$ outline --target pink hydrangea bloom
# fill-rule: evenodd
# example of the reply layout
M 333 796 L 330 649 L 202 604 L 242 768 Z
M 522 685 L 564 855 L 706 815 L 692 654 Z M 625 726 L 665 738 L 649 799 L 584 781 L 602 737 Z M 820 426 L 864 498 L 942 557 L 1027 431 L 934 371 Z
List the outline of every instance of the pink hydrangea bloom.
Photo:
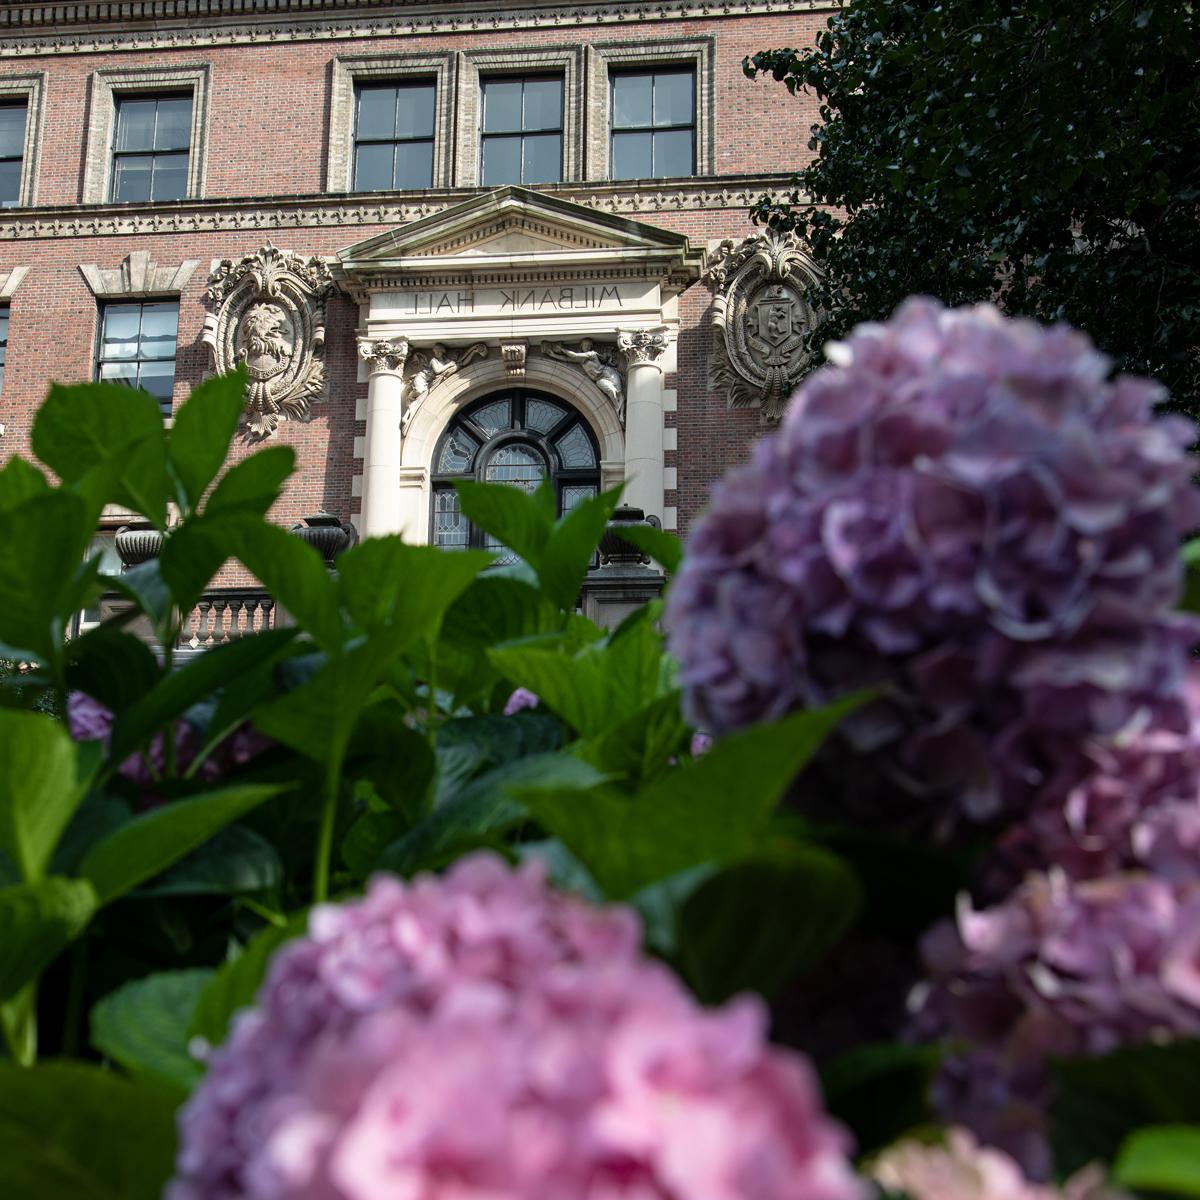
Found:
M 1044 1114 L 1053 1094 L 1046 1063 L 1053 1056 L 1102 1055 L 1125 1043 L 1200 1036 L 1200 881 L 1174 883 L 1144 875 L 1130 874 L 1080 882 L 1061 876 L 1032 876 L 1006 903 L 980 912 L 963 903 L 956 925 L 943 924 L 927 936 L 923 949 L 931 979 L 914 997 L 918 1031 L 928 1036 L 948 1037 L 966 1048 L 946 1058 L 934 1095 L 944 1113 L 1015 1156 L 1030 1175 L 1043 1178 L 1050 1167 Z
M 944 1143 L 930 1143 L 909 1139 L 895 1144 L 873 1160 L 868 1173 L 889 1192 L 903 1193 L 909 1200 L 1122 1200 L 1125 1194 L 1106 1186 L 1102 1171 L 1095 1167 L 1087 1168 L 1073 1176 L 1062 1188 L 1040 1185 L 1027 1180 L 1015 1161 L 1000 1151 L 980 1146 L 969 1130 L 956 1127 L 947 1130 Z
M 1109 363 L 1078 331 L 1005 318 L 991 305 L 950 311 L 931 299 L 907 301 L 888 323 L 861 325 L 797 391 L 778 433 L 755 444 L 750 463 L 726 476 L 694 531 L 667 600 L 666 621 L 693 723 L 719 733 L 874 685 L 884 696 L 845 722 L 839 745 L 878 758 L 894 790 L 946 798 L 975 821 L 1021 811 L 1044 781 L 1046 746 L 1114 734 L 1146 711 L 1174 704 L 1197 621 L 1173 612 L 1182 590 L 1179 539 L 1200 522 L 1200 494 L 1191 482 L 1194 427 L 1183 419 L 1153 415 L 1163 389 L 1146 378 L 1107 379 Z
M 750 997 L 711 1011 L 699 1008 L 664 966 L 641 956 L 637 918 L 624 907 L 599 908 L 547 888 L 536 863 L 512 871 L 494 855 L 461 859 L 443 879 L 375 877 L 362 901 L 314 909 L 308 935 L 278 953 L 254 1009 L 243 1013 L 181 1117 L 181 1149 L 168 1200 L 691 1200 L 862 1200 L 866 1192 L 847 1164 L 847 1138 L 821 1109 L 813 1074 L 801 1056 L 765 1044 L 766 1011 Z
M 503 710 L 503 714 L 511 716 L 524 709 L 535 709 L 540 705 L 540 699 L 536 694 L 526 688 L 518 687 L 509 697 Z

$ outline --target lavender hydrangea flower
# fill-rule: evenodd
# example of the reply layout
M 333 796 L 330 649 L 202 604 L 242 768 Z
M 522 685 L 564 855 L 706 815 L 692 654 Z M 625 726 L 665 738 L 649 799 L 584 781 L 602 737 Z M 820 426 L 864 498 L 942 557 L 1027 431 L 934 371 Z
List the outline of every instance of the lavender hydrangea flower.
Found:
M 670 648 L 680 661 L 690 720 L 718 733 L 875 685 L 886 697 L 848 722 L 843 735 L 857 752 L 882 750 L 891 778 L 915 792 L 955 795 L 968 816 L 986 820 L 1021 805 L 1045 779 L 1045 743 L 1115 733 L 1150 705 L 1174 704 L 1188 646 L 1197 636 L 1196 621 L 1171 613 L 1181 592 L 1180 537 L 1200 522 L 1200 503 L 1186 450 L 1196 433 L 1184 419 L 1151 415 L 1164 393 L 1153 381 L 1129 377 L 1106 381 L 1109 363 L 1080 332 L 1004 318 L 990 305 L 950 311 L 932 300 L 913 299 L 886 324 L 860 326 L 798 390 L 778 433 L 755 444 L 751 462 L 717 486 L 711 509 L 696 527 L 666 605 Z
M 511 716 L 525 709 L 537 709 L 540 704 L 540 699 L 537 694 L 523 687 L 518 687 L 510 695 L 503 709 L 503 715 Z
M 276 957 L 255 1008 L 242 1013 L 181 1116 L 181 1151 L 167 1200 L 484 1200 L 781 1200 L 800 1195 L 816 1200 L 865 1200 L 865 1188 L 847 1163 L 847 1138 L 822 1111 L 812 1070 L 801 1056 L 765 1044 L 765 1008 L 747 996 L 716 1010 L 699 1008 L 664 966 L 641 956 L 637 918 L 625 907 L 598 908 L 546 888 L 541 868 L 531 862 L 514 873 L 496 856 L 481 854 L 462 859 L 442 879 L 375 877 L 362 901 L 314 909 L 308 937 L 287 945 Z
M 1102 1055 L 1125 1043 L 1200 1035 L 1200 881 L 1176 883 L 1144 875 L 1129 874 L 1081 882 L 1061 876 L 1032 876 L 1005 904 L 977 912 L 964 901 L 955 924 L 943 924 L 927 935 L 923 950 L 931 978 L 914 997 L 916 1029 L 926 1037 L 948 1037 L 966 1048 L 947 1059 L 935 1095 L 943 1111 L 987 1141 L 1010 1152 L 1035 1179 L 1047 1175 L 1050 1153 L 1045 1138 L 1045 1109 L 1052 1093 L 1046 1062 L 1052 1056 Z
M 1095 877 L 1141 867 L 1158 876 L 1174 880 L 1200 879 L 1200 672 L 1191 670 L 1183 693 L 1186 701 L 1182 728 L 1156 722 L 1112 740 L 1062 748 L 1057 767 L 1036 797 L 1027 816 L 1002 836 L 998 859 L 1001 877 L 1053 867 L 1076 878 Z

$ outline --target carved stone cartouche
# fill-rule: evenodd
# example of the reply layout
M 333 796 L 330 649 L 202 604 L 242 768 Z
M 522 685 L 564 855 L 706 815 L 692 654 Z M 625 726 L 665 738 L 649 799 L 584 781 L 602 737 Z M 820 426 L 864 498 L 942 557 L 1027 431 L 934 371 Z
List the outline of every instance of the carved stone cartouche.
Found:
M 206 293 L 210 306 L 203 337 L 212 354 L 215 371 L 222 374 L 245 362 L 249 377 L 246 393 L 246 422 L 251 435 L 262 437 L 272 433 L 282 418 L 306 420 L 312 416 L 312 404 L 323 397 L 325 388 L 324 348 L 325 303 L 334 285 L 328 265 L 317 255 L 306 260 L 270 244 L 238 261 L 223 259 L 210 276 Z
M 815 320 L 815 312 L 805 297 L 808 288 L 818 280 L 818 270 L 794 235 L 765 230 L 736 243 L 730 239 L 722 242 L 706 264 L 705 277 L 715 291 L 712 314 L 713 340 L 709 373 L 709 387 L 725 392 L 728 408 L 761 407 L 764 422 L 777 422 L 810 358 L 804 336 Z

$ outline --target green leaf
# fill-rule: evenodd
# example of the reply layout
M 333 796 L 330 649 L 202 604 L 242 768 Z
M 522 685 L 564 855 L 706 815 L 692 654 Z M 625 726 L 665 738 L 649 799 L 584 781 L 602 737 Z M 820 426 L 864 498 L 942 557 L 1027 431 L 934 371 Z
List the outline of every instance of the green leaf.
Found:
M 87 881 L 52 876 L 38 882 L 22 884 L 0 889 L 0 1002 L 8 1000 L 42 972 L 86 927 L 98 905 L 95 891 Z
M 442 631 L 444 640 L 468 647 L 475 656 L 481 656 L 482 648 L 543 633 L 556 632 L 562 627 L 562 613 L 537 588 L 520 580 L 488 573 L 475 578 L 446 610 Z
M 28 500 L 47 493 L 50 489 L 45 477 L 35 466 L 23 459 L 14 455 L 0 471 L 0 511 L 8 510 Z
M 260 632 L 210 649 L 165 676 L 139 700 L 118 714 L 114 726 L 110 749 L 110 759 L 118 763 L 150 740 L 156 733 L 197 703 L 221 688 L 235 686 L 239 677 L 282 655 L 297 634 L 295 627 Z
M 550 538 L 554 523 L 553 511 L 547 508 L 543 497 L 503 484 L 460 481 L 455 484 L 463 513 L 469 521 L 498 539 L 505 546 L 537 568 L 541 561 L 542 552 Z
M 142 896 L 237 895 L 264 891 L 282 884 L 283 868 L 278 852 L 271 843 L 251 829 L 238 825 L 230 825 L 216 833 L 213 837 L 139 890 Z
M 375 688 L 384 677 L 395 655 L 390 646 L 381 647 L 372 640 L 365 640 L 330 660 L 303 683 L 255 710 L 253 720 L 259 731 L 306 756 L 322 763 L 339 760 L 344 754 L 352 732 Z
M 289 446 L 272 446 L 259 451 L 231 467 L 220 480 L 205 506 L 204 513 L 209 516 L 237 514 L 251 514 L 264 515 L 279 497 L 284 484 L 295 469 L 295 453 Z
M 479 551 L 447 553 L 435 547 L 406 545 L 398 536 L 370 538 L 338 557 L 339 590 L 342 604 L 357 624 L 368 633 L 382 637 L 396 650 L 435 635 L 450 605 L 471 586 L 477 575 L 490 563 L 492 555 Z
M 621 526 L 620 533 L 621 538 L 635 546 L 660 564 L 665 571 L 673 575 L 679 570 L 683 556 L 683 545 L 678 536 L 649 525 Z
M 251 938 L 238 955 L 221 966 L 199 996 L 188 1031 L 190 1037 L 201 1037 L 211 1046 L 220 1045 L 225 1039 L 233 1016 L 239 1010 L 252 1004 L 266 973 L 270 958 L 280 946 L 304 932 L 307 926 L 308 914 L 304 912 L 292 916 L 284 926 L 271 926 Z
M 378 861 L 378 868 L 408 875 L 419 869 L 440 864 L 446 854 L 458 844 L 510 828 L 525 817 L 525 807 L 513 797 L 519 793 L 523 798 L 545 788 L 580 790 L 597 785 L 606 778 L 592 766 L 568 754 L 553 754 L 537 754 L 507 763 L 469 781 L 439 805 L 429 817 L 388 848 Z
M 256 517 L 248 517 L 224 523 L 228 547 L 262 583 L 275 600 L 287 610 L 291 617 L 327 649 L 337 649 L 345 638 L 334 583 L 320 553 L 296 535 Z
M 625 776 L 636 781 L 647 781 L 668 767 L 671 758 L 689 753 L 690 729 L 681 714 L 681 693 L 672 691 L 655 700 L 602 736 L 582 744 L 579 753 L 608 772 Z
M 69 491 L 59 490 L 39 495 L 0 513 L 0 641 L 18 649 L 32 651 L 53 663 L 61 656 L 64 630 L 71 611 L 73 583 L 94 532 L 91 514 L 82 499 Z
M 155 627 L 161 629 L 172 610 L 174 599 L 163 575 L 159 558 L 126 569 L 119 575 L 105 577 L 106 586 L 124 595 L 149 617 Z
M 154 654 L 144 640 L 122 630 L 101 624 L 71 641 L 68 651 L 70 657 L 67 673 L 68 686 L 95 698 L 114 711 L 120 711 L 133 704 L 155 687 L 162 673 Z
M 734 863 L 700 885 L 686 900 L 680 912 L 678 942 L 685 977 L 703 1003 L 720 1003 L 742 990 L 755 990 L 769 1000 L 798 975 L 814 966 L 839 942 L 853 924 L 861 906 L 861 890 L 853 872 L 837 857 L 815 847 L 793 845 L 766 856 L 759 855 Z
M 560 838 L 581 860 L 610 898 L 621 898 L 680 871 L 711 861 L 732 861 L 752 851 L 771 814 L 793 779 L 841 719 L 864 701 L 864 693 L 818 710 L 796 713 L 776 723 L 757 726 L 721 739 L 701 758 L 664 773 L 635 795 L 609 786 L 585 791 L 537 791 L 518 795 L 546 829 Z
M 1175 1125 L 1140 1129 L 1128 1137 L 1122 1146 L 1113 1171 L 1113 1179 L 1119 1184 L 1138 1189 L 1147 1189 L 1185 1197 L 1200 1197 L 1200 1126 Z
M 525 646 L 494 647 L 486 652 L 494 665 L 514 686 L 523 686 L 537 694 L 541 702 L 563 718 L 584 737 L 595 737 L 614 728 L 668 690 L 660 635 L 649 625 L 637 625 L 611 643 L 589 645 L 572 656 L 557 651 Z
M 1200 1125 L 1200 1040 L 1178 1040 L 1162 1045 L 1145 1044 L 1125 1046 L 1104 1057 L 1061 1060 L 1052 1065 L 1057 1087 L 1051 1113 L 1056 1170 L 1066 1175 L 1094 1160 L 1113 1161 L 1126 1138 L 1140 1127 L 1160 1125 Z
M 621 488 L 617 487 L 584 501 L 566 515 L 553 530 L 536 565 L 542 589 L 552 602 L 569 611 L 574 609 L 583 579 L 620 496 Z
M 206 968 L 153 974 L 130 982 L 106 996 L 93 1007 L 90 1017 L 91 1043 L 97 1051 L 137 1075 L 145 1075 L 190 1090 L 202 1075 L 202 1066 L 188 1054 L 188 1032 L 199 997 L 214 977 L 215 971 Z
M 0 710 L 0 848 L 11 857 L 25 880 L 31 882 L 41 878 L 59 840 L 83 796 L 78 784 L 75 746 L 63 725 L 49 716 L 17 710 Z
M 189 506 L 195 508 L 223 465 L 243 410 L 247 371 L 240 365 L 234 372 L 202 382 L 174 413 L 168 444 L 168 460 L 183 491 L 183 497 Z
M 88 851 L 81 864 L 80 873 L 93 883 L 102 904 L 108 903 L 157 875 L 223 828 L 269 798 L 287 790 L 285 785 L 245 785 L 230 787 L 167 804 L 140 815 L 103 838 Z
M 93 1065 L 58 1061 L 28 1069 L 0 1064 L 0 1195 L 19 1200 L 158 1200 L 173 1170 L 176 1143 L 175 1112 L 183 1093 L 146 1080 L 133 1082 Z
M 68 386 L 52 383 L 47 398 L 36 413 L 31 434 L 33 452 L 65 482 L 75 482 L 100 461 L 118 459 L 127 454 L 134 444 L 149 438 L 163 439 L 163 424 L 158 402 L 146 392 L 111 383 L 86 383 Z

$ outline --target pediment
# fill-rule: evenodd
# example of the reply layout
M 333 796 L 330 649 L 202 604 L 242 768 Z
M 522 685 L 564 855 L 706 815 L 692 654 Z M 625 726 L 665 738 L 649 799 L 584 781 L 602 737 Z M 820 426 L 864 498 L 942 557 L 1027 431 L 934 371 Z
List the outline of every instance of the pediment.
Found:
M 476 196 L 404 226 L 374 236 L 338 252 L 346 277 L 367 288 L 387 277 L 530 269 L 561 270 L 605 267 L 641 269 L 648 275 L 697 276 L 703 252 L 692 248 L 687 236 L 614 214 L 606 213 L 548 194 L 510 186 Z

